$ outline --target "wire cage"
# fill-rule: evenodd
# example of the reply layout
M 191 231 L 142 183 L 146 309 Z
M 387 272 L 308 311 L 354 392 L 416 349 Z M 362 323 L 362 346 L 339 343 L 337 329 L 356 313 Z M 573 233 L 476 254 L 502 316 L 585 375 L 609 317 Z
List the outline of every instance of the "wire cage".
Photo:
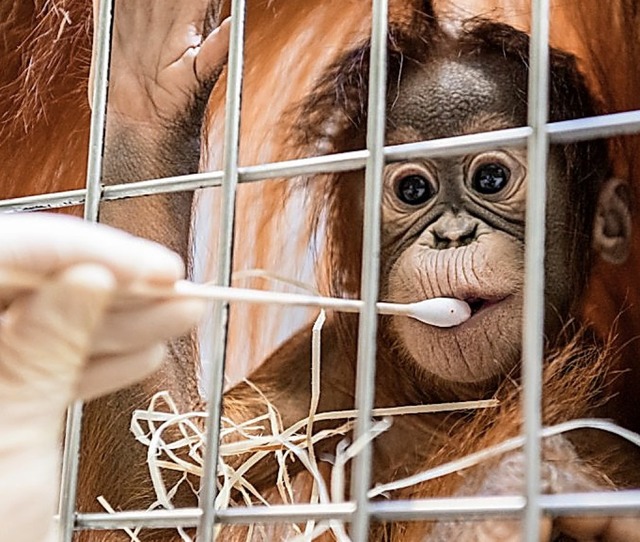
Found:
M 92 111 L 87 188 L 0 201 L 0 211 L 22 211 L 84 205 L 84 219 L 97 221 L 100 202 L 221 186 L 222 210 L 221 230 L 217 258 L 217 283 L 230 286 L 235 194 L 238 183 L 365 168 L 365 215 L 356 398 L 357 416 L 354 439 L 371 432 L 374 391 L 380 239 L 381 174 L 386 160 L 450 155 L 507 146 L 527 146 L 529 179 L 526 222 L 526 268 L 523 335 L 522 381 L 526 467 L 526 490 L 524 495 L 395 501 L 370 500 L 371 446 L 368 442 L 354 460 L 351 501 L 346 502 L 243 507 L 214 510 L 220 429 L 220 407 L 223 388 L 228 302 L 216 302 L 213 313 L 214 350 L 212 356 L 205 459 L 200 494 L 200 508 L 106 513 L 77 513 L 75 501 L 77 485 L 82 404 L 71 407 L 67 422 L 59 520 L 63 541 L 71 541 L 76 530 L 110 530 L 144 528 L 198 528 L 198 540 L 213 540 L 215 525 L 336 520 L 349 523 L 351 540 L 366 541 L 370 521 L 407 520 L 500 516 L 522 517 L 524 541 L 540 540 L 540 515 L 640 512 L 640 491 L 621 491 L 603 496 L 541 494 L 540 472 L 542 419 L 541 414 L 544 300 L 545 213 L 545 182 L 548 144 L 640 133 L 640 110 L 593 118 L 547 123 L 549 75 L 549 0 L 532 0 L 532 18 L 528 125 L 517 128 L 388 147 L 384 146 L 386 88 L 388 0 L 372 0 L 371 56 L 366 149 L 336 154 L 239 168 L 238 157 L 246 0 L 232 1 L 231 37 L 228 67 L 223 169 L 216 171 L 109 186 L 101 186 L 101 162 L 106 111 L 112 0 L 100 1 L 94 57 L 96 67 Z

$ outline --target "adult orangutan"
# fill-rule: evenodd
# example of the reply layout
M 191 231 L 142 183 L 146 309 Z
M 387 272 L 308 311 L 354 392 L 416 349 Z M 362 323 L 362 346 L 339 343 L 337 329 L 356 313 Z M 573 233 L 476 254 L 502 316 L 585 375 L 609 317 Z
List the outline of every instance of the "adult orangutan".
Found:
M 526 172 L 525 149 L 497 150 L 452 157 L 388 163 L 383 181 L 381 298 L 401 302 L 442 295 L 466 300 L 474 311 L 470 321 L 445 331 L 399 317 L 381 318 L 377 362 L 376 404 L 385 407 L 502 394 L 517 371 L 520 354 Z M 208 37 L 198 51 L 200 33 L 206 33 L 207 3 L 137 2 L 120 2 L 116 16 L 105 173 L 106 183 L 191 172 L 197 169 L 202 97 L 219 52 Z M 389 80 L 393 81 L 388 102 L 387 142 L 394 144 L 525 125 L 528 36 L 506 25 L 474 20 L 454 30 L 446 30 L 427 1 L 400 25 L 390 25 Z M 626 184 L 612 177 L 605 142 L 599 140 L 551 147 L 547 182 L 549 236 L 547 244 L 546 334 L 549 348 L 560 352 L 545 371 L 555 375 L 547 401 L 560 401 L 569 384 L 578 382 L 571 412 L 550 413 L 549 421 L 598 412 L 589 402 L 603 390 L 600 379 L 607 364 L 600 356 L 596 372 L 577 372 L 599 341 L 586 333 L 577 341 L 570 324 L 588 277 L 591 252 L 613 262 L 623 262 L 629 246 L 630 220 Z M 167 387 L 191 410 L 203 407 L 196 388 L 196 348 L 187 337 L 173 346 L 172 358 L 160 375 L 136 388 L 87 406 L 87 429 L 83 445 L 81 504 L 87 510 L 98 493 L 117 507 L 146 507 L 152 500 L 143 472 L 144 452 L 133 450 L 124 437 L 131 407 L 145 402 L 150 392 Z M 363 43 L 343 53 L 299 105 L 294 143 L 299 149 L 338 151 L 362 147 L 364 138 L 368 43 Z M 475 444 L 486 444 L 494 431 L 504 436 L 504 426 L 516 424 L 517 415 L 506 407 L 491 421 L 482 416 L 426 416 L 400 419 L 374 443 L 374 482 L 382 482 L 423 469 L 437 457 L 451 457 L 461 448 L 450 429 L 463 421 L 485 437 Z M 317 194 L 317 216 L 326 216 L 324 267 L 328 271 L 329 294 L 358 295 L 363 181 L 361 171 L 310 179 L 308 188 Z M 279 349 L 249 378 L 279 411 L 285 426 L 306 417 L 310 400 L 309 371 L 310 328 L 304 328 Z M 103 220 L 150 237 L 154 237 L 187 256 L 190 194 L 151 197 L 104 205 Z M 325 330 L 319 412 L 353 407 L 357 318 L 334 314 Z M 545 456 L 544 482 L 552 492 L 608 487 L 610 475 L 617 488 L 636 481 L 617 476 L 630 457 L 615 461 L 610 473 L 578 459 L 582 448 L 561 437 L 549 445 L 553 454 Z M 598 111 L 572 57 L 555 49 L 551 56 L 550 121 L 595 115 Z M 238 423 L 265 411 L 264 398 L 242 383 L 225 394 L 225 415 Z M 553 524 L 560 532 L 616 540 L 634 540 L 620 534 L 621 519 L 601 523 L 569 519 Z M 500 464 L 467 480 L 468 487 L 486 493 L 505 480 L 502 489 L 520 490 L 521 476 L 504 476 Z M 275 463 L 264 460 L 247 476 L 259 490 L 275 486 Z M 425 527 L 410 538 L 439 537 L 448 527 L 441 523 L 431 534 Z M 398 540 L 406 538 L 400 526 L 371 533 L 374 539 L 398 532 Z M 458 535 L 476 539 L 484 534 L 465 524 Z M 506 525 L 498 521 L 488 531 L 495 540 Z M 194 496 L 178 494 L 176 504 L 194 504 Z M 94 533 L 91 540 L 109 540 L 118 535 Z M 160 211 L 168 220 L 159 226 L 151 219 Z M 110 458 L 100 457 L 107 438 Z M 458 491 L 452 481 L 441 493 Z M 153 540 L 176 535 L 152 533 Z M 596 441 L 597 453 L 607 451 Z

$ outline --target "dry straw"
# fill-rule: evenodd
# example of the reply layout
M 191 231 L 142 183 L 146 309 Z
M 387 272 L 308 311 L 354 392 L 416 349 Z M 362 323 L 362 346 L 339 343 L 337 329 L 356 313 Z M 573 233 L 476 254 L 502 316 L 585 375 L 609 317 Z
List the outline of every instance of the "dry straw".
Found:
M 338 445 L 329 489 L 322 475 L 313 448 L 320 441 L 349 433 L 357 416 L 356 409 L 317 413 L 320 395 L 321 332 L 326 316 L 322 310 L 313 327 L 311 368 L 312 382 L 312 394 L 308 416 L 287 428 L 283 427 L 279 413 L 257 387 L 246 381 L 264 401 L 267 413 L 239 424 L 228 418 L 222 417 L 220 456 L 218 467 L 219 485 L 215 508 L 224 509 L 232 505 L 232 494 L 240 495 L 241 502 L 248 507 L 257 504 L 268 505 L 267 501 L 247 479 L 249 470 L 272 453 L 278 463 L 277 488 L 283 503 L 294 503 L 294 494 L 287 464 L 295 457 L 312 477 L 313 483 L 310 502 L 325 504 L 345 501 L 345 473 L 348 462 L 356 456 L 367 441 L 372 440 L 391 426 L 393 416 L 421 414 L 495 407 L 498 403 L 494 400 L 474 401 L 373 409 L 373 416 L 383 419 L 376 423 L 369 434 L 349 445 L 345 439 Z M 147 464 L 157 499 L 149 509 L 173 509 L 172 498 L 183 484 L 190 484 L 189 476 L 202 477 L 205 412 L 180 413 L 168 392 L 160 392 L 153 397 L 147 409 L 134 411 L 130 428 L 137 441 L 148 447 Z M 301 540 L 312 540 L 329 529 L 339 541 L 349 540 L 344 527 L 340 521 L 321 522 L 318 526 L 310 519 L 303 530 L 294 526 Z M 315 421 L 339 421 L 338 427 L 315 432 L 313 428 Z M 168 488 L 162 471 L 180 472 L 180 478 Z M 232 456 L 246 456 L 242 464 L 233 468 L 224 460 Z M 140 530 L 126 529 L 127 534 L 136 542 Z M 104 499 L 99 501 L 108 512 L 114 511 Z M 180 535 L 185 542 L 192 539 L 179 528 Z M 253 534 L 250 528 L 248 538 Z
M 254 384 L 245 381 L 263 399 L 266 413 L 241 423 L 222 416 L 221 440 L 218 468 L 218 493 L 215 504 L 216 509 L 225 509 L 235 504 L 232 495 L 239 495 L 244 506 L 269 505 L 266 499 L 247 479 L 247 472 L 271 454 L 279 466 L 276 487 L 283 504 L 293 504 L 295 500 L 288 464 L 295 458 L 312 477 L 313 483 L 309 502 L 324 504 L 344 502 L 347 464 L 361 451 L 364 446 L 389 428 L 395 416 L 437 413 L 497 407 L 499 402 L 495 399 L 372 409 L 372 415 L 379 419 L 368 434 L 352 443 L 344 438 L 337 446 L 328 488 L 313 449 L 316 444 L 327 439 L 346 435 L 352 430 L 357 414 L 356 409 L 317 413 L 320 396 L 321 335 L 326 316 L 322 309 L 312 329 L 311 390 L 310 409 L 307 417 L 285 428 L 276 408 Z M 153 397 L 147 409 L 134 411 L 130 428 L 137 441 L 148 447 L 147 464 L 157 499 L 148 509 L 173 509 L 172 498 L 185 483 L 198 494 L 189 477 L 201 477 L 203 468 L 204 424 L 207 412 L 180 412 L 167 392 L 160 392 Z M 409 477 L 379 485 L 369 491 L 369 499 L 388 495 L 394 491 L 463 470 L 521 447 L 525 441 L 524 436 L 518 436 L 491 447 Z M 589 428 L 611 432 L 640 446 L 640 436 L 605 420 L 580 419 L 545 428 L 540 432 L 543 438 L 578 429 Z M 339 542 L 348 542 L 349 538 L 342 522 L 337 520 L 318 522 L 309 519 L 303 529 L 294 524 L 295 542 L 311 541 L 329 530 Z M 223 295 L 214 287 L 183 282 L 182 289 L 200 297 L 253 301 L 256 290 L 224 289 L 229 296 Z M 266 296 L 262 302 L 271 302 L 271 298 L 296 299 L 299 305 L 321 306 L 348 302 L 359 311 L 358 301 L 266 292 L 260 292 Z M 329 420 L 340 422 L 336 428 L 314 432 L 314 422 Z M 255 270 L 244 274 L 292 284 L 290 280 Z M 178 472 L 182 475 L 168 488 L 162 471 Z M 139 529 L 124 529 L 133 542 L 138 542 Z M 247 458 L 234 468 L 225 459 L 239 456 Z M 259 526 L 249 526 L 246 540 L 251 540 Z M 179 536 L 186 542 L 193 539 L 182 529 L 178 529 Z M 113 512 L 112 507 L 100 496 L 99 501 L 108 512 Z M 296 287 L 314 292 L 302 283 L 294 283 Z M 141 295 L 158 295 L 157 291 L 149 291 Z

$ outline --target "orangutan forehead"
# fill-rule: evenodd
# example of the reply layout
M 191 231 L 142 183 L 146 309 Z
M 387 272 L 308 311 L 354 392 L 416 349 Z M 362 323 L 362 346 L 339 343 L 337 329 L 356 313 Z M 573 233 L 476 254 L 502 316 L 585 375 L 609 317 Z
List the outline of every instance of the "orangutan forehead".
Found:
M 389 125 L 386 135 L 385 145 L 397 145 L 450 136 L 471 134 L 506 129 L 514 127 L 514 122 L 512 118 L 504 114 L 498 113 L 479 112 L 478 114 L 471 115 L 458 123 L 457 128 L 454 132 L 450 133 L 446 132 L 446 127 L 440 125 L 439 128 L 443 130 L 442 134 L 436 132 L 435 128 L 430 131 L 420 128 L 408 123 L 400 125 Z
M 526 119 L 526 100 L 523 94 L 517 64 L 503 60 L 479 64 L 463 59 L 437 61 L 414 67 L 404 74 L 388 114 L 389 131 L 408 129 L 418 133 L 423 140 L 475 132 L 480 124 L 484 130 L 512 127 L 524 124 Z M 495 120 L 488 126 L 485 122 L 489 119 Z

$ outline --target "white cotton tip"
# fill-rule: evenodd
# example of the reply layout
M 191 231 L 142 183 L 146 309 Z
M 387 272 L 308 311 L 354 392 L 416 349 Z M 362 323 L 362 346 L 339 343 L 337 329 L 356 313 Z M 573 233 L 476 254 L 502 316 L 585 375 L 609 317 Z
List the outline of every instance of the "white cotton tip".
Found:
M 471 314 L 471 310 L 468 304 L 464 301 L 458 299 L 441 297 L 429 299 L 411 304 L 407 308 L 407 315 L 429 325 L 440 327 L 453 327 L 462 324 L 470 318 Z

